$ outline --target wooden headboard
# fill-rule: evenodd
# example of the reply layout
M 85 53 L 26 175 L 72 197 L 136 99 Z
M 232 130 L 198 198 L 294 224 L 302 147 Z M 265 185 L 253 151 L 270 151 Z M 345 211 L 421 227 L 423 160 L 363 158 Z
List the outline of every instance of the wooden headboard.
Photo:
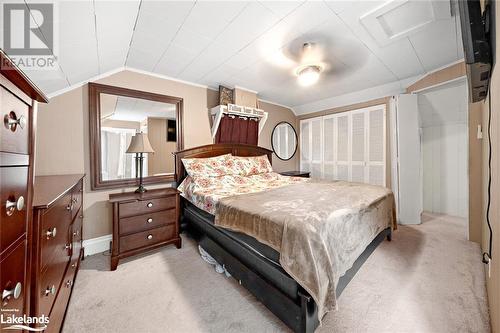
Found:
M 258 156 L 267 155 L 270 162 L 272 163 L 272 151 L 265 148 L 252 145 L 240 144 L 209 144 L 211 145 L 206 145 L 174 152 L 175 162 L 175 170 L 176 182 L 179 183 L 187 176 L 181 159 L 186 158 L 205 158 L 228 154 L 230 153 L 235 156 Z

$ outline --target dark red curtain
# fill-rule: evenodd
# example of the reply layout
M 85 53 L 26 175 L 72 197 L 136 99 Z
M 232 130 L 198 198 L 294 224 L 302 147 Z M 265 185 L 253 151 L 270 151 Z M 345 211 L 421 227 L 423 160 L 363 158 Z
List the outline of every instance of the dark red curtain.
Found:
M 224 115 L 221 120 L 215 139 L 216 143 L 236 143 L 256 145 L 258 144 L 258 121 L 248 118 L 236 117 L 238 116 L 232 117 Z

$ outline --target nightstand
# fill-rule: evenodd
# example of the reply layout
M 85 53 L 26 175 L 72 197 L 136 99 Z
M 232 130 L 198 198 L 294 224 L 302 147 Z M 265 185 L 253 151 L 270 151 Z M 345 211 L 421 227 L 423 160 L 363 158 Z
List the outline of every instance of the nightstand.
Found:
M 281 175 L 286 176 L 300 177 L 309 178 L 310 176 L 310 172 L 306 171 L 286 171 L 284 172 L 280 172 Z
M 149 190 L 143 193 L 137 193 L 133 192 L 127 193 L 109 194 L 109 201 L 113 206 L 113 236 L 111 262 L 111 270 L 116 270 L 120 259 L 142 253 L 169 244 L 175 244 L 177 248 L 181 248 L 181 239 L 179 233 L 179 191 L 174 188 L 159 189 Z

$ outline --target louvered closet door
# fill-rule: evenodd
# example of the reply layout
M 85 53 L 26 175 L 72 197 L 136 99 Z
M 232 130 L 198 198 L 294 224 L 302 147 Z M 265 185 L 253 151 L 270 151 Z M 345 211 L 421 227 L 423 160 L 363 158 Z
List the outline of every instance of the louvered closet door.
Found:
M 336 162 L 335 179 L 349 181 L 350 149 L 350 120 L 349 122 L 350 115 L 344 113 L 341 115 L 336 116 L 337 126 L 336 139 L 336 151 L 337 155 Z
M 311 171 L 311 124 L 310 120 L 301 120 L 300 123 L 300 169 L 304 171 Z
M 385 165 L 386 154 L 385 139 L 386 128 L 385 109 L 381 108 L 368 112 L 368 141 L 367 139 L 369 153 L 367 166 L 368 176 L 368 183 L 375 185 L 380 185 L 384 186 L 386 184 Z
M 350 131 L 352 143 L 351 148 L 350 181 L 355 182 L 367 182 L 366 171 L 366 119 L 367 113 L 363 111 L 358 112 L 353 112 L 351 115 L 351 131 Z
M 329 180 L 335 179 L 335 159 L 336 161 L 335 154 L 336 130 L 336 120 L 335 116 L 326 116 L 322 118 L 323 120 L 323 178 Z
M 386 134 L 385 119 L 385 105 L 373 107 L 304 120 L 301 121 L 300 129 L 301 153 L 301 169 L 311 172 L 311 177 L 318 178 L 368 183 L 385 186 L 386 182 L 385 171 L 386 143 L 385 138 Z
M 323 148 L 323 140 L 322 121 L 322 117 L 311 119 L 311 154 L 312 152 L 311 161 L 311 178 L 322 178 L 323 176 L 322 172 L 323 156 L 322 152 Z

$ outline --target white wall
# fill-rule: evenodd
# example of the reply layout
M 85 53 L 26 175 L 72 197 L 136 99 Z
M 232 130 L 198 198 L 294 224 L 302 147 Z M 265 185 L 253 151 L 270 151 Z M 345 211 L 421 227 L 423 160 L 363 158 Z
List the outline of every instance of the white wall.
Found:
M 468 108 L 467 91 L 465 81 L 461 81 L 444 85 L 418 94 L 418 100 L 422 131 L 423 196 L 423 206 L 424 211 L 468 218 L 468 188 L 467 151 L 468 143 L 467 112 Z
M 467 194 L 468 188 L 467 176 L 468 177 L 466 161 L 467 161 L 467 124 L 449 124 L 451 125 L 432 126 L 423 128 L 423 167 L 424 210 L 429 212 L 440 213 L 467 218 L 468 214 Z

